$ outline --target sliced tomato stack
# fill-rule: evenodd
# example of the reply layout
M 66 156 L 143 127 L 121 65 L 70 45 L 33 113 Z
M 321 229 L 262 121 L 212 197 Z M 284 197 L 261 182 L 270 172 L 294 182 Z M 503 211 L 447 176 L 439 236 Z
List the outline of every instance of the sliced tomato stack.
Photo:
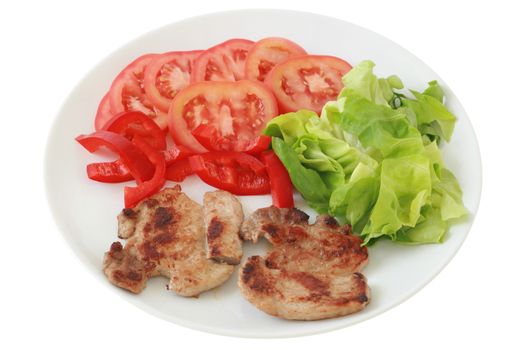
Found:
M 137 187 L 124 187 L 125 207 L 131 207 L 160 190 L 167 180 L 179 182 L 194 174 L 207 184 L 240 195 L 272 194 L 273 204 L 278 207 L 293 207 L 293 189 L 288 173 L 275 153 L 270 150 L 271 138 L 260 134 L 268 122 L 280 113 L 309 109 L 319 113 L 326 102 L 336 98 L 342 87 L 341 76 L 351 69 L 350 64 L 336 57 L 309 55 L 302 47 L 290 40 L 276 37 L 268 37 L 255 42 L 244 39 L 231 39 L 205 50 L 183 51 L 172 51 L 160 54 L 145 54 L 134 60 L 119 73 L 100 102 L 95 119 L 95 133 L 78 136 L 76 140 L 91 153 L 104 146 L 119 156 L 113 161 L 87 164 L 88 178 L 96 181 L 111 183 L 135 180 Z

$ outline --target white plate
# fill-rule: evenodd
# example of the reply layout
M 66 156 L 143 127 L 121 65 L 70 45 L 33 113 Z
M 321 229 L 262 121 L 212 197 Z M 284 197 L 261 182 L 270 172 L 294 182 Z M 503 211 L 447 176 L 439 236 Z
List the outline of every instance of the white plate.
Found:
M 476 138 L 467 116 L 456 97 L 439 76 L 416 57 L 390 40 L 368 30 L 340 20 L 308 13 L 272 10 L 244 10 L 206 15 L 171 24 L 149 33 L 120 48 L 95 67 L 76 87 L 65 102 L 56 120 L 49 137 L 46 164 L 46 182 L 50 207 L 60 230 L 73 250 L 103 284 L 133 304 L 153 314 L 178 324 L 209 332 L 242 337 L 285 337 L 317 333 L 352 325 L 383 312 L 405 300 L 426 285 L 450 261 L 466 237 L 478 206 L 481 189 L 481 162 Z M 444 245 L 404 246 L 385 241 L 380 242 L 370 249 L 370 263 L 364 270 L 372 291 L 372 301 L 365 310 L 350 316 L 330 320 L 303 322 L 287 321 L 268 316 L 244 300 L 236 287 L 237 271 L 225 285 L 203 294 L 198 298 L 183 298 L 165 290 L 165 278 L 158 277 L 150 281 L 146 290 L 139 295 L 134 295 L 109 284 L 101 271 L 102 255 L 116 238 L 116 217 L 123 203 L 123 184 L 103 184 L 87 180 L 84 165 L 100 158 L 87 152 L 74 141 L 75 136 L 92 131 L 94 117 L 98 103 L 116 74 L 137 56 L 150 52 L 203 49 L 230 38 L 241 37 L 255 40 L 268 36 L 282 36 L 296 41 L 310 53 L 340 56 L 354 64 L 364 59 L 376 61 L 378 75 L 398 74 L 408 88 L 422 90 L 427 82 L 436 79 L 441 83 L 446 92 L 448 107 L 459 117 L 452 143 L 443 146 L 446 165 L 454 171 L 464 191 L 464 201 L 471 214 L 468 221 L 453 226 Z M 211 188 L 194 179 L 189 179 L 183 183 L 183 189 L 197 202 L 202 202 L 202 194 Z M 272 203 L 268 195 L 241 199 L 246 213 Z M 254 247 L 245 243 L 245 257 L 256 249 L 265 250 L 265 244 L 261 243 Z

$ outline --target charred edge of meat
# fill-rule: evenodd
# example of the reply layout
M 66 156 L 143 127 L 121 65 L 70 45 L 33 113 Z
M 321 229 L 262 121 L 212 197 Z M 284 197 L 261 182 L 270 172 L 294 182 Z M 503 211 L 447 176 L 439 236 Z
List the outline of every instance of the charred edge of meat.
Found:
M 136 218 L 137 214 L 133 209 L 129 208 L 126 208 L 122 210 L 122 214 L 127 218 L 132 219 Z
M 292 208 L 286 212 L 285 219 L 286 221 L 290 221 L 296 223 L 307 223 L 309 219 L 309 215 L 302 211 L 296 208 Z

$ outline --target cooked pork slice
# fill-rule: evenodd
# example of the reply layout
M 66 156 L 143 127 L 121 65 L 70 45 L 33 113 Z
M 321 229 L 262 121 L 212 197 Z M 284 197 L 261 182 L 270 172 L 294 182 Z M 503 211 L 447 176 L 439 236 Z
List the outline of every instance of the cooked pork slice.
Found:
M 146 282 L 150 277 L 161 275 L 169 278 L 168 289 L 182 296 L 198 296 L 200 293 L 220 285 L 228 279 L 234 270 L 233 266 L 218 263 L 206 258 L 205 242 L 206 236 L 203 207 L 193 201 L 181 192 L 180 185 L 172 188 L 167 188 L 139 204 L 134 209 L 124 209 L 119 216 L 119 237 L 128 239 L 124 248 L 120 242 L 113 243 L 104 258 L 103 269 L 111 283 L 135 293 L 140 293 L 146 286 Z
M 242 242 L 239 236 L 240 229 L 244 216 L 241 203 L 235 196 L 225 191 L 216 191 L 214 192 L 209 192 L 204 195 L 204 218 L 206 227 L 207 239 L 207 257 L 218 262 L 222 262 L 233 265 L 239 264 L 242 257 Z
M 271 315 L 288 319 L 301 320 L 315 320 L 342 316 L 362 310 L 370 302 L 370 292 L 364 276 L 359 272 L 366 264 L 368 260 L 367 248 L 361 246 L 360 238 L 351 234 L 349 225 L 340 226 L 334 218 L 324 215 L 319 216 L 313 225 L 308 224 L 308 215 L 297 209 L 281 209 L 270 207 L 257 210 L 242 225 L 241 234 L 244 239 L 256 241 L 261 234 L 272 243 L 273 248 L 265 257 L 255 256 L 248 258 L 241 268 L 238 282 L 242 295 L 250 302 L 263 311 Z

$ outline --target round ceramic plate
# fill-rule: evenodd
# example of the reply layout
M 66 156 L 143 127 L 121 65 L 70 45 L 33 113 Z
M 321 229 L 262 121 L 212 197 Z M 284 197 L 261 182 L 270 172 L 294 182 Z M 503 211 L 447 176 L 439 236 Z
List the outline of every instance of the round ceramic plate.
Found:
M 466 237 L 478 206 L 481 188 L 481 168 L 479 151 L 475 135 L 465 112 L 449 87 L 426 65 L 412 54 L 386 38 L 368 30 L 340 20 L 308 13 L 272 10 L 248 10 L 211 14 L 171 24 L 149 33 L 120 48 L 95 67 L 76 87 L 65 102 L 56 120 L 49 137 L 46 162 L 46 182 L 50 207 L 60 230 L 73 250 L 99 279 L 101 283 L 130 302 L 146 311 L 178 324 L 209 332 L 240 337 L 285 337 L 312 334 L 349 326 L 379 314 L 402 302 L 426 285 L 452 258 Z M 116 216 L 123 207 L 123 184 L 103 184 L 87 180 L 84 167 L 88 162 L 99 161 L 101 156 L 90 154 L 74 141 L 75 136 L 93 131 L 93 122 L 98 103 L 119 71 L 136 57 L 145 53 L 184 50 L 204 49 L 230 38 L 240 37 L 255 40 L 269 36 L 281 36 L 295 41 L 312 53 L 338 56 L 353 64 L 365 59 L 371 59 L 377 64 L 375 72 L 381 76 L 397 74 L 409 89 L 423 90 L 428 81 L 438 80 L 445 90 L 448 106 L 459 119 L 451 142 L 442 146 L 446 165 L 454 171 L 464 191 L 464 203 L 471 213 L 468 220 L 453 226 L 443 244 L 415 246 L 404 246 L 383 240 L 369 249 L 370 263 L 364 270 L 372 292 L 372 300 L 368 307 L 359 313 L 340 318 L 318 321 L 288 321 L 268 316 L 243 299 L 236 286 L 237 272 L 223 285 L 196 298 L 180 297 L 165 290 L 166 279 L 159 277 L 150 280 L 146 289 L 139 295 L 132 294 L 111 285 L 101 271 L 103 254 L 117 238 Z M 202 194 L 212 189 L 195 178 L 190 178 L 181 184 L 183 189 L 194 201 L 202 203 Z M 241 197 L 246 214 L 271 204 L 270 196 Z M 244 243 L 245 256 L 268 249 L 264 241 L 255 245 Z M 299 199 L 298 206 L 313 215 Z

